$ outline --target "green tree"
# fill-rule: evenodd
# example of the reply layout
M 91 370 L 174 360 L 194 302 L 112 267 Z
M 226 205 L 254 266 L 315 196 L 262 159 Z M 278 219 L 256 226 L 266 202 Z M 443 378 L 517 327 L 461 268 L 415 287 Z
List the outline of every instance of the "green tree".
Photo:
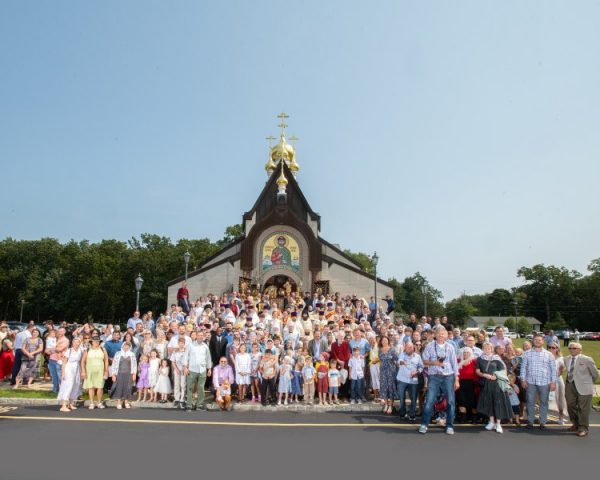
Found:
M 485 326 L 488 327 L 494 327 L 496 326 L 496 322 L 491 318 L 490 318 L 486 321 Z
M 576 282 L 581 276 L 579 272 L 562 267 L 550 266 L 539 264 L 532 267 L 521 267 L 518 271 L 518 276 L 524 279 L 527 284 L 519 289 L 527 295 L 526 309 L 534 316 L 544 318 L 546 323 L 552 319 L 551 312 L 554 306 L 557 312 L 563 307 L 575 304 L 575 298 L 574 293 Z
M 488 296 L 488 300 L 489 314 L 500 316 L 510 315 L 513 309 L 513 295 L 508 290 L 504 289 L 495 289 Z
M 349 256 L 360 265 L 361 270 L 365 271 L 365 272 L 370 274 L 374 274 L 375 268 L 373 262 L 372 257 L 362 252 L 353 252 L 345 248 L 344 253 Z
M 244 237 L 244 228 L 242 224 L 237 224 L 229 226 L 225 229 L 224 237 L 221 240 L 217 241 L 217 246 L 223 247 L 243 237 Z
M 401 283 L 392 278 L 390 281 L 394 286 L 394 296 L 397 306 L 396 310 L 399 312 L 405 312 L 408 314 L 414 313 L 418 316 L 424 315 L 425 302 L 425 298 L 427 299 L 427 314 L 431 316 L 441 316 L 444 312 L 444 307 L 441 301 L 442 297 L 441 292 L 429 284 L 426 278 L 418 272 L 410 277 L 406 277 Z M 426 297 L 424 296 L 422 288 L 423 284 L 427 285 L 426 293 Z
M 464 295 L 446 303 L 445 310 L 451 324 L 463 326 L 470 317 L 476 315 L 477 309 L 472 305 L 468 296 Z
M 517 324 L 517 320 L 515 318 L 511 317 L 510 317 L 506 319 L 504 323 L 504 327 L 508 328 L 511 331 L 516 331 Z

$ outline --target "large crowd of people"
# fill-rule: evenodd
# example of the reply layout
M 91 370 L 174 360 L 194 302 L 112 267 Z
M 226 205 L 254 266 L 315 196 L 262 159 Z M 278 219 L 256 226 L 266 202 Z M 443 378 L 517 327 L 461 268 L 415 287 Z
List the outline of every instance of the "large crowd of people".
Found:
M 444 427 L 447 434 L 454 434 L 454 423 L 481 423 L 486 430 L 503 433 L 503 423 L 525 424 L 526 428 L 546 429 L 550 391 L 555 394 L 560 424 L 564 424 L 568 414 L 573 432 L 582 437 L 588 434 L 593 385 L 599 373 L 592 359 L 582 354 L 580 342 L 569 342 L 569 357 L 562 358 L 557 339 L 539 334 L 516 349 L 500 326 L 490 338 L 484 330 L 454 328 L 446 317 L 394 318 L 392 308 L 384 309 L 354 295 L 288 294 L 279 299 L 236 292 L 202 297 L 191 303 L 184 283 L 178 295 L 178 303 L 156 318 L 152 312 L 135 312 L 123 328 L 110 324 L 97 328 L 89 323 L 73 327 L 48 321 L 43 339 L 32 321 L 25 330 L 13 336 L 6 324 L 0 325 L 0 375 L 17 387 L 30 384 L 37 377 L 42 356 L 63 413 L 73 410 L 84 392 L 89 398 L 89 409 L 106 408 L 103 395 L 107 391 L 118 409 L 131 408 L 134 401 L 156 402 L 189 411 L 206 409 L 205 391 L 210 391 L 221 409 L 230 410 L 235 402 L 283 406 L 299 402 L 322 405 L 378 403 L 386 415 L 398 414 L 406 421 L 415 423 L 420 416 L 419 432 L 425 434 L 433 421 Z

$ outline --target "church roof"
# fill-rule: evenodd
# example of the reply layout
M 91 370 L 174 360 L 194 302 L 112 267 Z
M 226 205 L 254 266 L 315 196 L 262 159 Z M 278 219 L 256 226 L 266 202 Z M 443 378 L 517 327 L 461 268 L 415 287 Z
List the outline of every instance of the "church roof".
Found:
M 289 208 L 298 218 L 306 221 L 308 215 L 310 215 L 311 220 L 316 221 L 320 231 L 320 215 L 315 212 L 310 206 L 290 168 L 284 161 L 283 163 L 283 171 L 288 183 L 286 187 Z M 277 201 L 277 195 L 278 187 L 277 183 L 279 168 L 277 168 L 276 173 L 272 173 L 266 183 L 251 209 L 244 214 L 243 220 L 251 220 L 255 213 L 257 223 L 274 209 Z

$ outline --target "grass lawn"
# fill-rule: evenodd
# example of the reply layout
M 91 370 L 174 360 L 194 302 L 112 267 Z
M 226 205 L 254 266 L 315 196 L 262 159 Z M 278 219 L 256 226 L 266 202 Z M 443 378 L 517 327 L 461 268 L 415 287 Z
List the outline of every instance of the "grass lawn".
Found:
M 0 389 L 0 397 L 17 398 L 47 399 L 56 399 L 58 395 L 50 391 L 40 390 L 16 389 L 9 388 L 7 389 Z
M 600 341 L 579 341 L 582 345 L 582 353 L 593 358 L 597 366 L 600 366 Z M 522 339 L 513 339 L 513 344 L 517 347 L 521 347 L 525 339 L 521 338 Z M 561 342 L 561 349 L 563 356 L 569 356 L 568 348 L 562 346 L 562 339 Z

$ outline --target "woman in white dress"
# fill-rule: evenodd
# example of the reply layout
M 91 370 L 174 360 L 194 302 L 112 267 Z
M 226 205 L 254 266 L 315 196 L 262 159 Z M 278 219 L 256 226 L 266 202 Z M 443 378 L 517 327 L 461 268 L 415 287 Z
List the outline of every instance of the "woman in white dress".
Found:
M 61 382 L 58 395 L 58 399 L 61 404 L 60 412 L 68 412 L 76 409 L 75 403 L 80 393 L 81 387 L 81 362 L 83 354 L 80 338 L 74 338 L 72 342 L 71 348 L 67 349 L 63 355 L 62 360 L 62 365 Z
M 566 408 L 565 387 L 564 381 L 562 375 L 565 369 L 565 365 L 559 344 L 552 344 L 548 346 L 548 350 L 553 354 L 556 364 L 557 376 L 556 389 L 554 394 L 559 414 L 558 425 L 565 425 L 565 412 Z
M 251 355 L 247 351 L 246 343 L 240 343 L 239 350 L 235 357 L 235 366 L 236 382 L 238 386 L 238 400 L 241 404 L 245 400 L 248 386 L 251 382 L 252 362 Z

